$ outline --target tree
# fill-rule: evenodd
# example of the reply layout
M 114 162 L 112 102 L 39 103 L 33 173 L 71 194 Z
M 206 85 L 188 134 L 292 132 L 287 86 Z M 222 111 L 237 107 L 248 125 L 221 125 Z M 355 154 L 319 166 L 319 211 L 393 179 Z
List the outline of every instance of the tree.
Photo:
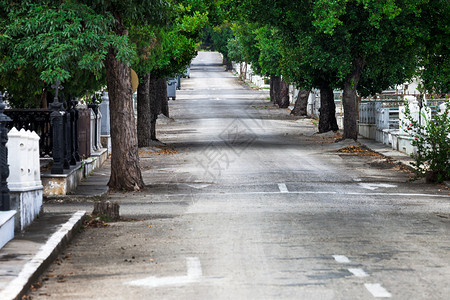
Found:
M 235 37 L 231 28 L 232 24 L 225 22 L 215 27 L 211 26 L 204 28 L 202 35 L 202 47 L 217 51 L 222 54 L 223 58 L 223 63 L 226 67 L 227 70 L 231 70 L 232 67 L 228 48 L 228 42 Z
M 96 15 L 94 11 L 85 5 L 78 6 L 71 2 L 65 2 L 60 4 L 49 1 L 40 1 L 26 2 L 19 5 L 11 1 L 1 1 L 0 16 L 0 28 L 2 33 L 0 37 L 0 58 L 2 63 L 0 67 L 0 86 L 2 90 L 7 90 L 8 99 L 11 105 L 20 108 L 27 108 L 46 107 L 47 93 L 51 90 L 49 86 L 58 80 L 64 82 L 65 92 L 74 96 L 80 96 L 85 94 L 86 90 L 92 91 L 104 84 L 103 59 L 108 45 L 116 42 L 113 37 L 106 37 L 106 42 L 101 33 L 107 31 L 112 22 L 112 18 L 104 18 Z
M 277 36 L 277 31 L 269 26 L 259 26 L 254 23 L 249 23 L 241 20 L 233 24 L 232 28 L 234 34 L 234 38 L 228 40 L 228 56 L 234 61 L 246 64 L 251 64 L 252 70 L 257 74 L 270 77 L 270 97 L 272 102 L 281 108 L 285 108 L 289 106 L 289 87 L 287 83 L 281 76 L 281 64 L 280 42 Z M 245 77 L 246 68 L 240 73 Z
M 273 100 L 280 108 L 286 108 L 290 105 L 289 94 L 289 86 L 285 79 L 281 77 L 282 73 L 281 62 L 282 58 L 281 49 L 281 41 L 279 38 L 279 34 L 277 29 L 267 26 L 263 26 L 255 29 L 256 37 L 256 46 L 259 50 L 258 62 L 261 74 L 270 77 L 270 83 L 273 90 L 272 94 Z
M 142 83 L 138 88 L 138 143 L 140 147 L 149 146 L 152 140 L 156 140 L 156 120 L 161 113 L 169 117 L 169 112 L 165 78 L 182 74 L 186 67 L 195 56 L 197 43 L 201 29 L 208 23 L 208 16 L 207 12 L 195 11 L 188 1 L 177 1 L 171 12 L 170 22 L 164 26 L 148 28 L 135 28 L 131 32 L 131 37 L 138 49 L 139 59 L 134 65 Z M 195 7 L 202 9 L 199 1 Z
M 374 84 L 371 89 L 378 88 L 382 85 L 374 80 L 392 69 L 382 70 L 376 67 L 377 60 L 396 61 L 406 62 L 407 67 L 415 63 L 417 59 L 420 47 L 418 41 L 421 35 L 419 17 L 425 8 L 426 1 L 404 0 L 383 2 L 372 0 L 344 0 L 336 1 L 326 0 L 304 1 L 292 1 L 244 0 L 238 2 L 249 11 L 250 18 L 254 21 L 275 26 L 279 29 L 288 45 L 293 47 L 298 54 L 297 58 L 303 66 L 300 70 L 304 75 L 296 80 L 305 81 L 313 86 L 324 84 L 333 87 L 343 88 L 344 123 L 344 138 L 357 139 L 357 111 L 356 92 L 360 88 L 361 78 L 367 78 L 366 82 Z M 395 71 L 396 77 L 391 74 L 383 78 L 388 78 L 398 80 L 410 77 L 409 67 L 403 72 Z M 289 56 L 284 55 L 285 61 L 290 61 Z
M 111 176 L 108 184 L 112 189 L 135 190 L 143 188 L 144 184 L 139 166 L 135 121 L 132 105 L 132 95 L 130 73 L 130 62 L 137 56 L 129 41 L 128 31 L 133 24 L 143 26 L 148 24 L 161 23 L 166 13 L 166 2 L 155 0 L 104 1 L 100 0 L 82 1 L 23 1 L 19 4 L 13 1 L 1 0 L 0 10 L 2 35 L 0 37 L 0 44 L 2 64 L 2 71 L 9 71 L 32 66 L 38 70 L 41 79 L 47 83 L 68 81 L 80 69 L 85 69 L 99 75 L 105 67 L 110 101 L 112 150 L 111 163 Z
M 420 19 L 423 46 L 423 51 L 420 56 L 420 66 L 422 67 L 419 72 L 422 82 L 424 90 L 433 93 L 441 94 L 450 93 L 450 6 L 450 2 L 445 0 L 430 1 L 422 5 Z

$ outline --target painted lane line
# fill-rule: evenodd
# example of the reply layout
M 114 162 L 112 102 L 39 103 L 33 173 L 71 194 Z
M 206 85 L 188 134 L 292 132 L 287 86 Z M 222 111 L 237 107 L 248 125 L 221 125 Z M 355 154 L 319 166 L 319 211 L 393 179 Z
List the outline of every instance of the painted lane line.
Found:
M 45 244 L 40 248 L 38 253 L 36 253 L 34 257 L 23 266 L 22 269 L 15 279 L 10 282 L 3 291 L 0 292 L 0 299 L 6 300 L 11 299 L 16 299 L 18 296 L 24 289 L 31 277 L 35 275 L 40 267 L 45 263 L 64 241 L 64 239 L 68 238 L 69 234 L 85 215 L 87 211 L 78 211 L 64 224 L 63 224 L 59 230 L 52 234 Z
M 379 188 L 394 188 L 398 186 L 396 185 L 391 184 L 377 183 L 358 183 L 362 188 L 370 190 L 375 190 Z
M 359 277 L 367 277 L 369 276 L 363 269 L 359 268 L 349 268 L 348 271 L 350 271 L 354 276 Z
M 202 275 L 202 270 L 200 261 L 198 257 L 188 257 L 187 259 L 186 257 L 187 271 L 187 277 L 197 279 L 201 277 Z
M 151 288 L 155 288 L 163 286 L 177 286 L 184 285 L 192 283 L 199 282 L 202 276 L 202 270 L 199 258 L 197 257 L 186 257 L 187 272 L 187 276 L 177 276 L 161 277 L 157 277 L 153 276 L 142 279 L 132 281 L 125 283 L 125 285 Z
M 286 184 L 282 183 L 280 183 L 279 182 L 278 187 L 281 193 L 289 193 L 289 192 L 287 188 Z
M 288 194 L 310 194 L 339 195 L 362 196 L 386 196 L 390 197 L 395 196 L 415 197 L 434 198 L 450 198 L 450 195 L 443 195 L 415 193 L 391 193 L 369 192 L 344 192 L 322 191 L 289 191 Z M 266 191 L 262 192 L 227 192 L 225 196 L 246 195 L 259 195 L 280 194 L 280 192 L 269 192 Z M 224 192 L 209 192 L 203 193 L 196 194 L 202 196 L 218 196 L 216 195 L 224 196 Z M 163 195 L 171 197 L 176 196 L 190 196 L 193 194 L 183 193 L 178 194 L 157 194 L 159 195 Z
M 363 285 L 366 287 L 366 288 L 374 297 L 379 298 L 388 298 L 392 297 L 392 294 L 390 293 L 378 283 L 367 283 Z
M 348 259 L 349 258 L 343 255 L 332 255 L 332 256 L 337 262 L 342 263 L 350 263 L 350 260 Z

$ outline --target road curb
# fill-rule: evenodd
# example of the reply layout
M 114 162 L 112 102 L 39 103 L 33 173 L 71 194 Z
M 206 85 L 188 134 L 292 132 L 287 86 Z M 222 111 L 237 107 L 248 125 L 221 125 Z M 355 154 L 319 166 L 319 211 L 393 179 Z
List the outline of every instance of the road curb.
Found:
M 72 215 L 72 217 L 55 232 L 50 237 L 44 245 L 39 250 L 30 261 L 25 264 L 17 277 L 9 283 L 7 287 L 0 292 L 0 299 L 5 300 L 13 300 L 20 299 L 28 290 L 31 285 L 53 261 L 60 251 L 65 247 L 75 234 L 75 232 L 81 224 L 86 214 L 86 211 L 78 211 Z
M 74 203 L 91 203 L 99 201 L 106 199 L 109 193 L 109 189 L 105 191 L 94 195 L 58 195 L 44 196 L 44 200 L 43 198 L 44 203 L 48 203 L 52 204 L 57 203 L 67 203 L 65 204 Z

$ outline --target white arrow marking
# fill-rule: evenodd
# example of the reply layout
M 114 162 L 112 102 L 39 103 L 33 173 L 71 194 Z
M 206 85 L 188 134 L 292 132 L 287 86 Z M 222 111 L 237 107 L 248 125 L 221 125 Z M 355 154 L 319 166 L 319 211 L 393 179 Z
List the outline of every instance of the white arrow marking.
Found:
M 394 188 L 398 186 L 390 184 L 376 183 L 359 183 L 359 185 L 363 188 L 371 190 L 375 190 L 381 187 L 384 188 Z
M 126 283 L 126 285 L 143 287 L 154 288 L 162 286 L 179 285 L 183 285 L 192 283 L 199 282 L 202 276 L 202 271 L 200 262 L 198 257 L 190 257 L 186 258 L 187 270 L 187 276 L 178 276 L 160 277 L 160 278 L 153 276 L 138 280 L 133 281 Z

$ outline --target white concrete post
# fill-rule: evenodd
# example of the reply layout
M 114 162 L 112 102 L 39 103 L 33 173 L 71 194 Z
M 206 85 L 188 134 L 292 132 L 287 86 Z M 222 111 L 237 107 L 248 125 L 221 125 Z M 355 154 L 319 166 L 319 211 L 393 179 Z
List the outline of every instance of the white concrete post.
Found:
M 99 108 L 97 116 L 97 127 L 96 129 L 97 133 L 96 138 L 97 136 L 96 145 L 97 149 L 101 149 L 102 148 L 101 141 L 101 136 L 102 118 L 102 114 Z
M 9 189 L 19 188 L 23 187 L 27 185 L 27 176 L 28 170 L 27 165 L 28 161 L 27 156 L 27 142 L 25 137 L 24 139 L 24 130 L 19 131 L 15 128 L 12 128 L 8 134 L 8 141 L 6 145 L 8 149 L 8 163 L 10 166 L 10 174 L 7 180 Z
M 33 145 L 33 149 L 32 153 L 33 159 L 33 169 L 34 185 L 37 186 L 41 186 L 42 184 L 40 170 L 40 163 L 39 146 L 39 142 L 40 138 L 37 134 L 37 133 L 33 131 L 30 135 Z
M 103 92 L 102 98 L 101 96 L 102 101 L 100 105 L 100 110 L 102 114 L 101 125 L 101 135 L 110 135 L 110 124 L 109 105 L 109 99 L 108 92 Z
M 95 121 L 96 117 L 95 114 L 91 108 L 90 110 L 90 145 L 91 147 L 90 152 L 92 153 L 96 151 L 97 150 L 96 146 L 95 135 L 96 130 Z
M 34 169 L 33 144 L 33 140 L 31 136 L 31 132 L 28 130 L 24 132 L 24 141 L 26 141 L 27 155 L 26 160 L 27 158 L 27 168 L 26 181 L 29 187 L 30 186 L 34 186 Z

